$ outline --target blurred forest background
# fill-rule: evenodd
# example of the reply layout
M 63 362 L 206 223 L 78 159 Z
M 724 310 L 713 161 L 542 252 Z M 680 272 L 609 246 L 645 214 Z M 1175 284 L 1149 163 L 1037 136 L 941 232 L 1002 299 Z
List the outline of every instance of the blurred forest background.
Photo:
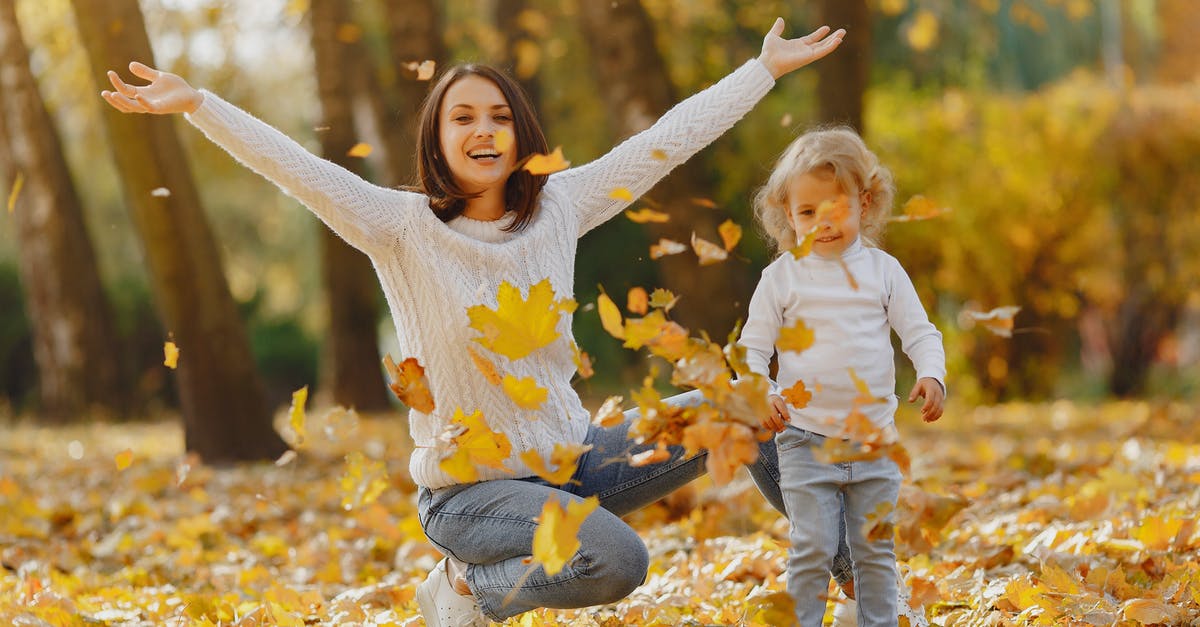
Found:
M 1195 399 L 1200 389 L 1200 79 L 1200 14 L 1194 0 L 754 0 L 0 0 L 0 191 L 8 206 L 0 212 L 0 421 L 69 422 L 101 416 L 126 419 L 182 410 L 189 448 L 212 458 L 246 459 L 279 455 L 286 447 L 270 428 L 270 416 L 306 384 L 321 402 L 375 412 L 391 408 L 379 357 L 396 349 L 378 285 L 365 258 L 346 248 L 295 201 L 237 164 L 182 119 L 118 115 L 101 100 L 105 72 L 136 60 L 175 72 L 243 107 L 317 152 L 385 186 L 411 182 L 414 113 L 430 82 L 417 80 L 419 62 L 481 61 L 506 66 L 533 94 L 550 142 L 580 165 L 647 125 L 677 100 L 710 84 L 758 53 L 762 35 L 779 14 L 793 37 L 824 23 L 850 30 L 842 48 L 816 66 L 788 76 L 736 127 L 641 200 L 673 215 L 666 225 L 641 225 L 619 217 L 581 241 L 576 288 L 576 337 L 595 362 L 596 376 L 579 384 L 585 398 L 600 398 L 641 381 L 649 364 L 604 333 L 592 304 L 601 286 L 614 297 L 635 286 L 673 288 L 682 298 L 672 314 L 687 328 L 723 339 L 739 318 L 770 251 L 754 230 L 748 200 L 791 137 L 816 123 L 843 122 L 857 126 L 898 178 L 900 204 L 918 193 L 951 210 L 937 219 L 891 224 L 884 246 L 906 266 L 946 343 L 953 395 L 968 403 L 1145 396 Z M 727 262 L 701 268 L 690 252 L 653 262 L 647 248 L 661 237 L 718 239 L 716 226 L 730 218 L 748 233 Z M 1011 339 L 988 332 L 963 313 L 1019 305 Z M 163 343 L 171 339 L 182 349 L 177 371 L 163 367 Z

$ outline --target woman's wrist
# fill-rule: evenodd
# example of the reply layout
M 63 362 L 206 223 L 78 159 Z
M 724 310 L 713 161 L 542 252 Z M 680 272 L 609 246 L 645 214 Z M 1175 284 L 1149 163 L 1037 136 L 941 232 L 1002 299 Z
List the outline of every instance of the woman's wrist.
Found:
M 771 56 L 764 51 L 756 58 L 771 75 L 773 79 L 777 80 L 785 73 L 774 64 Z
M 204 99 L 204 95 L 202 91 L 193 88 L 193 92 L 191 96 L 188 100 L 188 104 L 186 106 L 188 114 L 191 114 L 198 110 L 203 103 Z

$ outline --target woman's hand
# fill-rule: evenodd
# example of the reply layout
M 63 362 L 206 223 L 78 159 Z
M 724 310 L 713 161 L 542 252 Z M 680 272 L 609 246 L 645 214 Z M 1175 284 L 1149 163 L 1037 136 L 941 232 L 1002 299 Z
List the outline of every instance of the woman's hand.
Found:
M 789 419 L 789 414 L 786 401 L 781 397 L 777 395 L 770 395 L 768 401 L 770 407 L 768 416 L 764 418 L 761 422 L 763 428 L 777 433 L 782 432 L 787 426 Z
M 846 33 L 845 29 L 839 29 L 831 34 L 829 26 L 823 26 L 806 36 L 794 39 L 783 39 L 784 20 L 778 17 L 773 26 L 764 38 L 762 50 L 758 59 L 765 66 L 775 79 L 824 57 L 838 47 Z
M 922 417 L 925 422 L 933 422 L 939 419 L 942 415 L 945 394 L 941 384 L 935 379 L 930 377 L 925 377 L 918 380 L 911 391 L 908 399 L 910 403 L 916 401 L 918 397 L 924 397 L 924 402 L 921 408 Z
M 203 101 L 203 95 L 178 75 L 158 70 L 137 62 L 131 62 L 128 69 L 136 76 L 151 81 L 147 86 L 134 86 L 126 83 L 112 70 L 106 74 L 116 91 L 102 91 L 101 96 L 111 105 L 120 111 L 128 113 L 150 113 L 154 114 L 193 113 Z

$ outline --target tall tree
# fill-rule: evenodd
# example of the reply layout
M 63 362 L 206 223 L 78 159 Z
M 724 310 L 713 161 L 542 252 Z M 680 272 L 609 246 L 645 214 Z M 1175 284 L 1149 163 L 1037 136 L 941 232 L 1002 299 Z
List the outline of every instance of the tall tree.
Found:
M 655 31 L 649 15 L 638 0 L 615 0 L 611 2 L 584 2 L 579 4 L 579 24 L 591 51 L 589 56 L 612 132 L 619 137 L 626 137 L 646 128 L 676 103 L 677 99 L 663 57 L 655 46 Z M 732 328 L 748 300 L 749 286 L 744 272 L 731 262 L 700 267 L 692 255 L 671 255 L 659 260 L 662 285 L 680 295 L 690 304 L 676 309 L 679 322 L 695 333 L 705 329 L 715 338 L 723 338 Z M 670 222 L 656 228 L 653 235 L 688 242 L 693 232 L 707 239 L 716 239 L 720 217 L 713 211 L 696 206 L 691 198 L 711 196 L 713 188 L 699 158 L 692 158 L 661 182 L 649 194 L 671 218 Z
M 542 52 L 537 42 L 539 34 L 535 31 L 545 23 L 545 16 L 530 7 L 528 0 L 496 0 L 494 7 L 494 22 L 503 40 L 502 56 L 497 62 L 512 73 L 528 94 L 537 111 L 541 111 L 542 90 L 538 75 Z
M 381 411 L 390 407 L 378 355 L 379 286 L 369 259 L 326 228 L 321 228 L 322 276 L 329 314 L 329 330 L 324 342 L 321 369 L 322 387 L 328 391 L 335 403 L 367 411 Z M 362 158 L 349 156 L 350 149 L 358 143 L 353 108 L 356 75 L 361 81 L 366 57 L 360 42 L 361 30 L 352 22 L 348 5 L 341 0 L 311 0 L 311 39 L 314 52 L 318 89 L 323 118 L 319 138 L 325 158 L 362 175 Z
M 818 118 L 821 123 L 846 124 L 865 134 L 863 119 L 864 100 L 870 70 L 871 48 L 871 11 L 868 0 L 820 0 L 818 23 L 828 25 L 833 29 L 846 28 L 847 34 L 836 54 L 830 55 L 816 65 L 818 81 Z
M 1156 65 L 1158 78 L 1162 81 L 1172 83 L 1184 83 L 1195 80 L 1200 76 L 1200 12 L 1194 0 L 1160 0 L 1156 3 L 1162 36 L 1160 59 Z
M 93 247 L 86 229 L 82 207 L 61 148 L 59 136 L 37 88 L 15 11 L 15 0 L 0 0 L 0 94 L 0 152 L 0 177 L 11 182 L 19 175 L 24 182 L 19 211 L 14 212 L 18 243 L 21 280 L 28 315 L 32 326 L 40 396 L 39 417 L 59 422 L 76 418 L 93 406 L 118 413 L 127 399 L 120 384 L 117 333 L 111 308 L 104 293 Z
M 181 352 L 177 373 L 186 447 L 210 463 L 275 458 L 287 448 L 272 426 L 264 390 L 251 353 L 248 338 L 223 274 L 220 258 L 181 144 L 169 117 L 128 115 L 106 106 L 104 119 L 128 206 L 148 263 L 151 287 L 164 324 L 173 334 Z M 137 0 L 71 0 L 93 72 L 100 78 L 110 68 L 124 68 L 131 59 L 154 65 L 151 47 Z

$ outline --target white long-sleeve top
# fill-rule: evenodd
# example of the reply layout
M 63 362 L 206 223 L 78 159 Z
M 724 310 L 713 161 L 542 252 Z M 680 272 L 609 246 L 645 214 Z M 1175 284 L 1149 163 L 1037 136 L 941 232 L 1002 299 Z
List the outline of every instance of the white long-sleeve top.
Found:
M 634 136 L 591 163 L 551 175 L 539 197 L 535 217 L 521 232 L 509 233 L 499 230 L 510 221 L 482 222 L 460 217 L 444 224 L 434 214 L 423 194 L 375 186 L 337 165 L 313 155 L 288 137 L 207 91 L 201 106 L 186 118 L 237 159 L 304 204 L 342 238 L 369 257 L 381 283 L 397 333 L 401 358 L 415 357 L 425 370 L 436 408 L 431 414 L 410 411 L 410 431 L 416 446 L 409 465 L 415 483 L 433 489 L 458 482 L 438 467 L 446 446 L 437 442 L 458 407 L 468 414 L 479 409 L 490 428 L 507 436 L 513 446 L 507 472 L 478 467 L 481 480 L 532 476 L 517 454 L 533 449 L 547 460 L 556 443 L 581 444 L 587 432 L 590 417 L 570 383 L 575 371 L 570 316 L 563 316 L 556 326 L 561 338 L 517 361 L 488 352 L 472 340 L 481 334 L 469 327 L 468 308 L 481 304 L 496 309 L 499 285 L 507 281 L 527 297 L 530 287 L 548 278 L 557 298 L 572 297 L 577 239 L 621 211 L 630 203 L 609 197 L 613 188 L 627 188 L 635 198 L 645 193 L 666 174 L 723 133 L 755 105 L 774 85 L 773 77 L 759 61 L 751 60 L 716 84 L 676 105 L 650 128 Z M 497 386 L 489 385 L 475 368 L 467 351 L 469 345 L 489 356 L 503 373 L 532 378 L 548 392 L 546 401 L 536 410 L 521 409 Z
M 848 368 L 867 383 L 872 396 L 887 400 L 859 406 L 877 428 L 885 429 L 893 425 L 897 405 L 894 358 L 890 332 L 893 328 L 901 340 L 902 349 L 914 364 L 917 378 L 932 377 L 945 387 L 945 358 L 941 333 L 931 324 L 907 273 L 895 258 L 876 248 L 865 247 L 857 238 L 841 255 L 845 270 L 836 258 L 824 258 L 814 253 L 798 259 L 786 252 L 765 268 L 750 303 L 748 317 L 738 343 L 746 347 L 748 367 L 754 372 L 768 377 L 770 359 L 776 352 L 781 329 L 794 327 L 799 319 L 813 331 L 813 345 L 802 352 L 779 350 L 777 378 L 769 385 L 774 395 L 802 380 L 813 397 L 803 409 L 789 405 L 790 425 L 828 436 L 838 436 L 859 395 Z M 852 274 L 858 289 L 853 287 L 846 273 Z

